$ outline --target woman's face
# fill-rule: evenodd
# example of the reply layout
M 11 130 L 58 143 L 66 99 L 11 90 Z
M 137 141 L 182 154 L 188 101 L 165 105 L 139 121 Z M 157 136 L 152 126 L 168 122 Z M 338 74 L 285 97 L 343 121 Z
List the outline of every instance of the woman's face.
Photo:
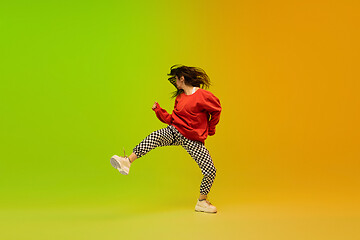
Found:
M 180 79 L 176 76 L 175 75 L 176 79 L 176 85 L 178 89 L 184 89 L 182 88 L 184 84 L 184 82 L 183 77 L 180 78 Z

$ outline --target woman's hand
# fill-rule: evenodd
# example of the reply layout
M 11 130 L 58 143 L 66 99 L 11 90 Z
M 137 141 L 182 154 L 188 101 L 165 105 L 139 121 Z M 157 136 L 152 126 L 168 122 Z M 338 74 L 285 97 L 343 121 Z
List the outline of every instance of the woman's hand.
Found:
M 157 102 L 155 102 L 152 108 L 152 110 L 156 109 L 157 105 Z

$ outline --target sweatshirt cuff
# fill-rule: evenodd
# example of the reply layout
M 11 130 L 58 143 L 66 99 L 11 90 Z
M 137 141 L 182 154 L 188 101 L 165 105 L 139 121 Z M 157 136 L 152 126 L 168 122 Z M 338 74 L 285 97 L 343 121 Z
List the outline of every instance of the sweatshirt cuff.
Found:
M 156 104 L 156 108 L 152 110 L 156 112 L 160 110 L 161 108 L 157 102 Z
M 207 135 L 212 136 L 215 134 L 215 129 L 211 130 L 209 128 L 208 133 L 209 134 Z

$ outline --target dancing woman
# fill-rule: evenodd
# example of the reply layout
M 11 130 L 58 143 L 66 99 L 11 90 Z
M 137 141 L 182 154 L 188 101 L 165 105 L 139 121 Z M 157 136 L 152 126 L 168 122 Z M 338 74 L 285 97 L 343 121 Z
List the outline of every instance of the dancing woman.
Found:
M 181 145 L 190 155 L 195 160 L 202 172 L 203 176 L 200 187 L 200 195 L 194 210 L 197 211 L 211 213 L 217 213 L 216 207 L 206 200 L 216 175 L 216 170 L 209 152 L 204 144 L 207 137 L 215 134 L 215 130 L 220 118 L 220 114 L 222 109 L 218 98 L 209 91 L 204 89 L 210 87 L 210 80 L 205 71 L 200 68 L 181 65 L 175 65 L 171 67 L 168 80 L 176 87 L 173 97 L 176 97 L 174 109 L 171 115 L 159 105 L 156 101 L 152 108 L 159 120 L 169 125 L 167 127 L 153 132 L 137 145 L 129 157 L 126 156 L 122 157 L 116 155 L 112 156 L 110 161 L 113 167 L 117 169 L 122 175 L 128 175 L 131 164 L 138 158 L 143 156 L 153 149 L 164 146 L 176 146 Z

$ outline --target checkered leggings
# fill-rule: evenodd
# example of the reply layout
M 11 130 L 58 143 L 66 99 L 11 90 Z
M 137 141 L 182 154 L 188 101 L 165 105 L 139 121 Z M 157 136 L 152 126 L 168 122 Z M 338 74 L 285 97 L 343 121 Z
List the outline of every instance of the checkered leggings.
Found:
M 168 127 L 155 131 L 150 134 L 133 149 L 134 154 L 139 158 L 146 154 L 151 150 L 157 147 L 168 146 L 174 146 L 181 145 L 190 155 L 196 162 L 202 171 L 203 177 L 200 187 L 200 193 L 206 195 L 208 194 L 215 178 L 216 174 L 216 168 L 215 168 L 211 157 L 208 151 L 202 142 L 195 141 L 185 138 L 174 126 L 170 125 Z

